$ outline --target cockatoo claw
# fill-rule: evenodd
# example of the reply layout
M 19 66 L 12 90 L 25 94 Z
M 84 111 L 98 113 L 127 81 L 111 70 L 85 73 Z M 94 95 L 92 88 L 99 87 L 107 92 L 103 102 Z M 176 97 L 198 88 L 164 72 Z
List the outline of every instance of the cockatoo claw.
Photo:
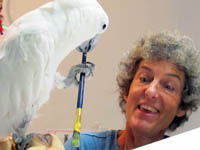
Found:
M 67 87 L 71 84 L 74 83 L 77 87 L 79 84 L 79 80 L 77 79 L 77 75 L 83 73 L 84 73 L 86 77 L 90 77 L 93 76 L 93 70 L 95 69 L 95 65 L 94 64 L 90 62 L 86 62 L 86 64 L 80 64 L 76 65 L 71 68 L 67 77 L 64 81 L 65 85 L 65 87 Z
M 21 142 L 19 143 L 14 140 L 16 138 L 14 136 L 16 135 L 13 135 L 13 141 L 14 141 L 16 145 L 15 144 L 16 149 L 22 150 L 26 150 L 27 145 L 29 144 L 35 134 L 36 133 L 33 133 L 29 134 L 23 137 L 22 138 Z
M 29 134 L 25 137 L 20 145 L 20 150 L 26 150 L 27 145 L 29 144 L 35 134 L 34 133 L 30 133 L 32 134 Z

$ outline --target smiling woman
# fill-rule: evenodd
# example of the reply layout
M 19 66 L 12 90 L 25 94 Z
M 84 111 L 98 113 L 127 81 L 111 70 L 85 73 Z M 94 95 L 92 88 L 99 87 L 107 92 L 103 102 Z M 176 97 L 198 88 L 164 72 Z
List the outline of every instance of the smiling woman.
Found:
M 135 148 L 166 138 L 165 132 L 169 130 L 173 131 L 183 123 L 188 120 L 188 116 L 191 112 L 196 110 L 200 99 L 200 56 L 199 52 L 194 46 L 192 41 L 189 37 L 183 36 L 177 33 L 167 31 L 169 32 L 163 32 L 146 36 L 139 41 L 133 49 L 128 52 L 126 57 L 120 62 L 120 72 L 117 78 L 120 96 L 119 97 L 119 103 L 122 111 L 126 116 L 126 125 L 124 130 L 116 130 L 101 132 L 93 132 L 81 133 L 80 138 L 81 138 L 80 149 L 85 150 L 95 149 L 96 150 L 129 150 Z M 76 150 L 71 144 L 71 138 L 65 145 L 66 150 Z
M 200 54 L 193 44 L 192 40 L 189 37 L 183 36 L 177 33 L 168 31 L 150 35 L 143 38 L 135 45 L 137 46 L 127 53 L 127 57 L 121 62 L 120 67 L 121 71 L 118 76 L 117 79 L 120 92 L 119 102 L 121 109 L 126 115 L 126 128 L 118 132 L 118 137 L 117 141 L 120 149 L 130 149 L 134 148 L 163 139 L 167 130 L 173 131 L 178 127 L 188 120 L 190 112 L 197 110 L 197 105 L 200 99 L 200 66 L 199 68 L 200 60 Z
M 184 76 L 184 72 L 180 71 L 175 65 L 165 60 L 142 60 L 140 63 L 134 78 L 131 84 L 128 95 L 123 97 L 126 102 L 126 115 L 127 119 L 126 130 L 129 131 L 125 133 L 126 137 L 131 139 L 132 133 L 136 137 L 140 137 L 140 140 L 138 140 L 137 146 L 145 144 L 141 142 L 146 140 L 147 143 L 151 142 L 156 141 L 163 138 L 164 134 L 172 120 L 173 120 L 175 116 L 181 117 L 185 115 L 186 111 L 179 108 L 181 97 L 181 93 L 183 89 L 185 77 Z M 131 143 L 134 145 L 130 147 L 136 146 L 136 143 Z

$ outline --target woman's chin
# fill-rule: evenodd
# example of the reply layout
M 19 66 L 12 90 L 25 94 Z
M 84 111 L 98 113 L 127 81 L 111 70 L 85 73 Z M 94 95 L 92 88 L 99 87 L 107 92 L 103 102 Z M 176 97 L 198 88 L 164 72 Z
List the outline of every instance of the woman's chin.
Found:
M 152 134 L 154 130 L 159 130 L 157 129 L 155 124 L 146 120 L 144 120 L 132 118 L 128 123 L 129 128 L 130 128 L 136 132 L 139 132 L 141 134 L 146 134 L 144 135 Z

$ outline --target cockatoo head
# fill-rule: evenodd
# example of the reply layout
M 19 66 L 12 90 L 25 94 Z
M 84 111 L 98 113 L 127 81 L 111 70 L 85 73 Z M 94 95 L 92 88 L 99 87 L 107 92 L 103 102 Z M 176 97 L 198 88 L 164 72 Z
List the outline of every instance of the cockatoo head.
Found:
M 104 11 L 103 10 L 100 6 L 99 4 L 94 7 L 94 9 L 92 6 L 90 10 L 88 10 L 88 13 L 90 13 L 90 17 L 86 19 L 87 24 L 88 22 L 88 28 L 87 25 L 84 27 L 89 29 L 89 32 L 91 32 L 91 35 L 92 37 L 85 41 L 80 45 L 78 46 L 77 50 L 83 52 L 87 52 L 93 49 L 94 48 L 101 33 L 102 33 L 107 29 L 108 23 L 108 18 Z M 86 34 L 87 36 L 87 33 L 83 33 Z M 85 32 L 85 30 L 82 31 Z M 95 14 L 96 11 L 96 16 Z M 87 11 L 86 12 L 87 14 Z M 97 34 L 94 34 L 95 33 Z
M 66 35 L 67 37 L 71 36 L 71 41 L 76 47 L 72 47 L 75 48 L 78 46 L 79 45 L 88 40 L 89 42 L 92 38 L 93 40 L 91 41 L 95 41 L 96 37 L 107 29 L 109 21 L 107 15 L 101 6 L 97 1 L 98 0 L 57 0 L 62 8 L 67 11 L 65 13 L 67 17 L 66 18 L 66 23 L 68 26 L 66 29 Z

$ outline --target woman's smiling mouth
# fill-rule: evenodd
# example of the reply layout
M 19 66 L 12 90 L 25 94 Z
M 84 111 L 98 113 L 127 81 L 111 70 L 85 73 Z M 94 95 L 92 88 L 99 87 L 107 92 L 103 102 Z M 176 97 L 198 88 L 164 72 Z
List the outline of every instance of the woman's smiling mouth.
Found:
M 143 104 L 139 104 L 141 105 L 138 105 L 138 109 L 141 111 L 145 112 L 146 113 L 151 113 L 155 114 L 160 113 L 158 112 L 160 111 L 155 108 L 148 105 Z

